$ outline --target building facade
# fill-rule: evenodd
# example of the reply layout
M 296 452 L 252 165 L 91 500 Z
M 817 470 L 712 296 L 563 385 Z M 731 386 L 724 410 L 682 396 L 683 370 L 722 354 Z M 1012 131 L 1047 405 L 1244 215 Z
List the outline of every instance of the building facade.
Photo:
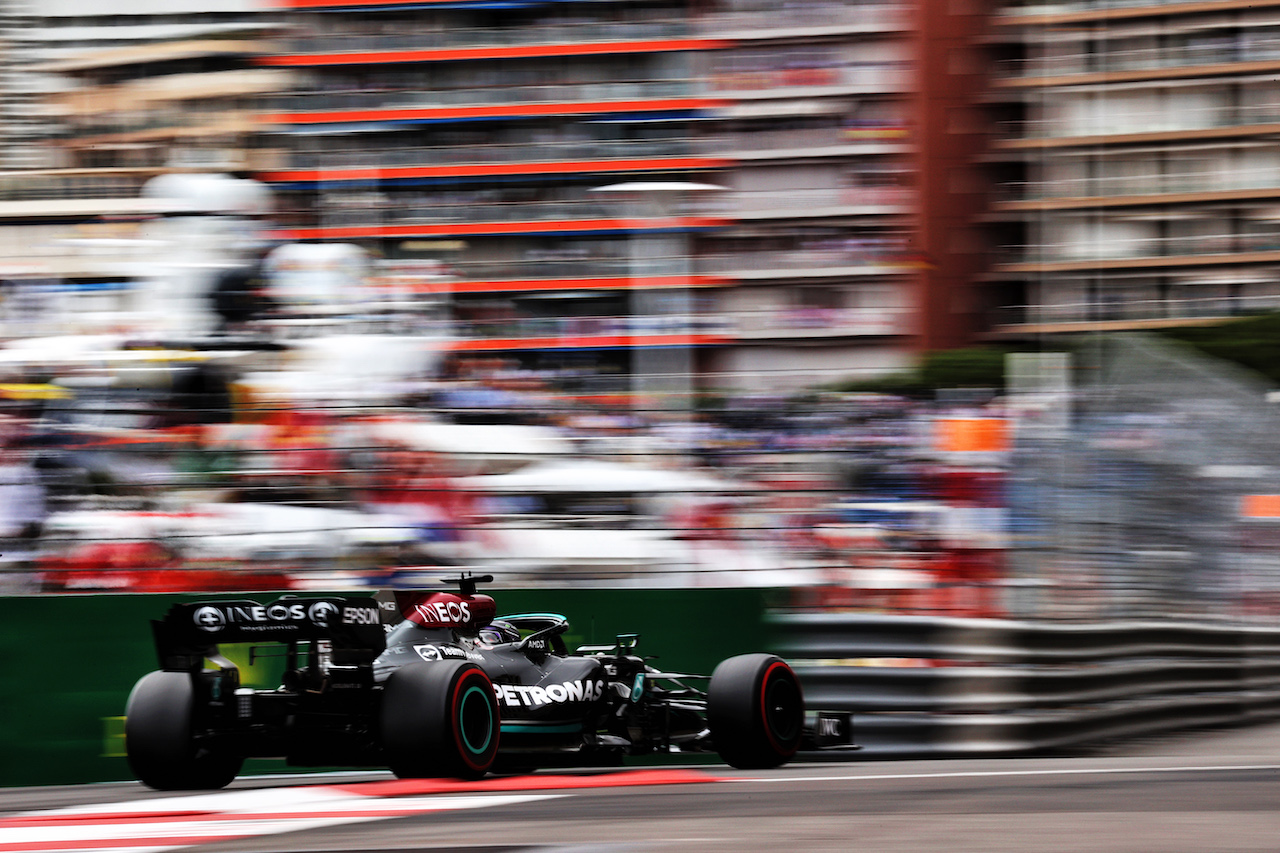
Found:
M 989 132 L 984 120 L 986 13 L 949 4 L 895 2 L 691 3 L 680 0 L 633 0 L 597 4 L 279 0 L 278 19 L 288 30 L 287 49 L 260 62 L 294 71 L 296 84 L 265 114 L 266 148 L 289 151 L 287 166 L 260 174 L 278 197 L 281 240 L 360 242 L 394 266 L 448 271 L 423 280 L 421 298 L 436 301 L 453 322 L 458 360 L 532 370 L 580 393 L 733 389 L 780 390 L 870 376 L 908 366 L 921 351 L 966 343 L 981 308 L 975 282 L 986 260 L 981 217 L 987 200 L 980 160 Z
M 993 322 L 1000 337 L 1205 323 L 1280 306 L 1280 148 L 1274 143 L 1280 120 L 1274 73 L 1280 66 L 1280 3 L 1206 2 L 1012 3 L 995 23 L 1005 62 L 997 85 L 1006 129 L 995 146 L 1003 163 L 998 209 L 1004 247 L 993 277 L 995 300 L 1006 308 Z
M 163 301 L 146 283 L 197 295 L 218 259 L 224 236 L 194 224 L 220 213 L 241 212 L 247 200 L 255 216 L 269 213 L 259 192 L 247 196 L 231 178 L 180 198 L 161 192 L 157 178 L 171 174 L 246 174 L 272 165 L 258 145 L 257 111 L 262 97 L 288 87 L 287 71 L 258 67 L 251 59 L 270 50 L 271 22 L 251 0 L 129 0 L 100 15 L 82 3 L 36 0 L 10 4 L 5 30 L 9 48 L 4 80 L 6 114 L 26 113 L 6 147 L 8 169 L 0 172 L 0 273 L 8 295 L 25 294 L 6 303 L 40 306 L 6 318 L 6 335 L 127 329 L 131 312 L 156 312 Z

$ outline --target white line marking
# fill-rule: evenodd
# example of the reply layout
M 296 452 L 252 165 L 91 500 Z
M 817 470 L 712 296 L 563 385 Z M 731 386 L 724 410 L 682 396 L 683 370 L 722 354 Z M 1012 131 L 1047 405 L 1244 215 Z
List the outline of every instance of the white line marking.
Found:
M 900 780 L 907 779 L 1005 777 L 1065 775 L 1167 773 L 1270 770 L 1280 770 L 1280 765 L 1272 764 L 1256 765 L 1224 765 L 1202 766 L 1096 768 L 1071 768 L 999 771 L 969 771 L 829 776 L 727 778 L 732 782 L 780 783 L 803 782 Z
M 273 791 L 251 803 L 246 791 L 158 799 L 143 803 L 99 804 L 12 815 L 26 824 L 0 828 L 0 850 L 12 853 L 33 849 L 50 853 L 64 849 L 85 853 L 99 849 L 119 851 L 147 849 L 151 853 L 220 839 L 267 835 L 446 810 L 483 808 L 555 798 L 563 794 L 506 794 L 438 795 L 397 798 L 365 797 L 303 789 Z M 139 820 L 116 820 L 111 815 L 124 811 L 138 816 Z M 109 843 L 114 841 L 136 842 L 128 847 Z M 93 842 L 104 842 L 100 849 Z
M 19 813 L 18 816 L 48 816 L 105 813 L 159 814 L 172 813 L 262 811 L 266 809 L 294 809 L 311 806 L 318 806 L 350 799 L 355 795 L 331 787 L 318 786 L 314 787 L 244 789 L 162 797 L 152 799 L 113 803 L 98 803 Z M 364 798 L 364 802 L 372 802 L 374 798 Z

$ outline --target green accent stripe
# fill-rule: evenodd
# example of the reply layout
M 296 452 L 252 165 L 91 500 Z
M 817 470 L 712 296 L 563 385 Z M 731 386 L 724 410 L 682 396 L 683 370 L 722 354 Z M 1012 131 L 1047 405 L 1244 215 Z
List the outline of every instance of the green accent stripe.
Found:
M 581 723 L 572 723 L 568 724 L 501 724 L 501 733 L 573 733 L 580 732 L 584 729 Z

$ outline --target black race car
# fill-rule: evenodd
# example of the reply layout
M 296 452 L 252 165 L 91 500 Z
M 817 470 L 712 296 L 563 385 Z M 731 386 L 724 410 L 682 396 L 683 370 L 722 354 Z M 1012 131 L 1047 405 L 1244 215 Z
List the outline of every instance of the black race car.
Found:
M 450 578 L 457 591 L 379 593 L 376 597 L 283 597 L 266 604 L 251 600 L 213 601 L 174 605 L 163 620 L 152 623 L 161 669 L 138 680 L 127 702 L 125 732 L 128 763 L 140 782 L 164 790 L 220 788 L 234 779 L 246 757 L 276 757 L 296 766 L 387 766 L 400 777 L 480 778 L 489 772 L 523 772 L 542 767 L 619 764 L 624 756 L 678 752 L 714 752 L 736 768 L 768 768 L 789 761 L 801 747 L 831 748 L 850 744 L 852 723 L 847 713 L 807 713 L 799 680 L 784 660 L 762 653 L 727 658 L 708 676 L 662 672 L 635 653 L 637 635 L 620 634 L 614 644 L 566 649 L 562 636 L 570 626 L 565 617 L 547 612 L 496 617 L 494 598 L 476 591 L 488 576 Z M 284 658 L 281 685 L 273 690 L 241 687 L 238 668 L 218 651 L 226 643 L 249 643 L 251 659 L 276 653 Z

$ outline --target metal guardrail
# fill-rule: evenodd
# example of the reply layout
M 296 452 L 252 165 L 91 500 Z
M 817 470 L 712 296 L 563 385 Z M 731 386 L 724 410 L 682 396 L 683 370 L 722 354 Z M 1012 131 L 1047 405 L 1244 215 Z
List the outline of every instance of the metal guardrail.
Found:
M 1095 744 L 1110 739 L 1199 726 L 1238 724 L 1280 716 L 1280 629 L 1219 624 L 1147 622 L 1071 624 L 839 613 L 775 613 L 770 617 L 782 643 L 779 651 L 795 665 L 811 707 L 854 712 L 857 740 L 871 757 L 1028 754 Z

